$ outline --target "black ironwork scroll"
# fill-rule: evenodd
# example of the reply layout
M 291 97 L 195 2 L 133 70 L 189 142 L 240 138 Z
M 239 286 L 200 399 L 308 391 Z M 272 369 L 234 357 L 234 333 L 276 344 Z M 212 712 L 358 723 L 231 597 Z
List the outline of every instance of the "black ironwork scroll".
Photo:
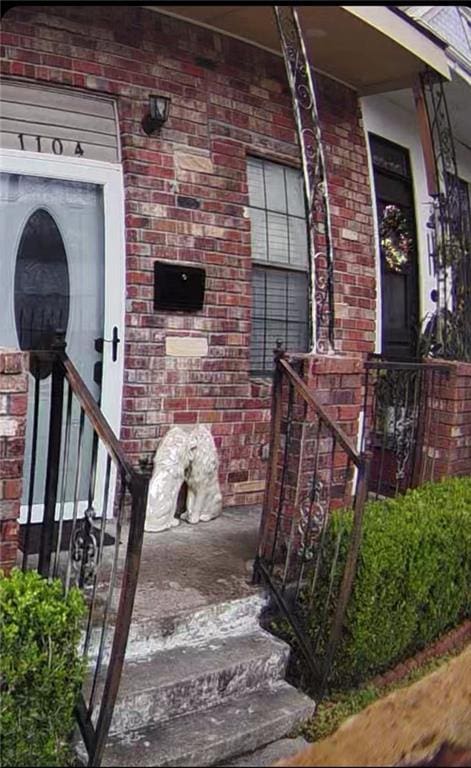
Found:
M 392 497 L 405 492 L 410 488 L 435 480 L 440 476 L 439 455 L 439 438 L 436 433 L 436 421 L 438 413 L 444 408 L 443 394 L 446 390 L 449 373 L 449 367 L 441 362 L 389 361 L 373 354 L 365 365 L 365 373 L 362 442 L 372 456 L 368 490 L 371 497 Z
M 315 311 L 311 312 L 316 351 L 323 353 L 334 350 L 334 295 L 333 272 L 333 245 L 325 162 L 313 75 L 307 54 L 297 13 L 294 7 L 275 5 L 274 9 L 293 103 L 293 108 L 301 152 L 307 213 L 310 262 L 310 297 L 315 303 Z
M 431 263 L 437 283 L 434 295 L 437 304 L 437 308 L 425 331 L 429 354 L 450 359 L 471 360 L 471 277 L 470 250 L 471 230 L 469 200 L 463 193 L 463 184 L 458 175 L 453 133 L 447 103 L 444 83 L 438 74 L 428 69 L 421 77 L 421 81 L 427 112 L 436 169 L 438 191 L 432 201 L 429 222 L 429 248 Z

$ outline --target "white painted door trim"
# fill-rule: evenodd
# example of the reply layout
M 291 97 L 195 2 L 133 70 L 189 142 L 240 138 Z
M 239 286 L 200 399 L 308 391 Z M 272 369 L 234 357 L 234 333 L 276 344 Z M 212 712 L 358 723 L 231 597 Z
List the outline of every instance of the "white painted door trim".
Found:
M 413 102 L 412 91 L 408 93 L 411 105 L 411 112 L 392 102 L 387 96 L 381 95 L 365 97 L 361 99 L 362 114 L 369 162 L 370 180 L 373 198 L 373 213 L 375 220 L 376 261 L 378 286 L 377 295 L 377 351 L 381 351 L 381 342 L 380 327 L 382 314 L 381 295 L 379 241 L 377 234 L 377 225 L 372 166 L 368 136 L 369 132 L 376 134 L 407 149 L 409 153 L 411 167 L 417 241 L 419 320 L 423 321 L 428 314 L 435 312 L 436 306 L 431 300 L 431 292 L 436 286 L 435 279 L 430 268 L 428 241 L 427 237 L 430 199 L 428 193 L 422 147 Z
M 77 158 L 56 157 L 27 151 L 0 149 L 0 171 L 10 173 L 60 179 L 66 181 L 79 181 L 102 186 L 103 192 L 104 226 L 104 339 L 111 339 L 114 325 L 118 326 L 120 342 L 118 346 L 116 363 L 112 361 L 111 344 L 104 344 L 101 407 L 103 414 L 118 437 L 120 433 L 124 361 L 125 327 L 125 241 L 124 218 L 124 185 L 121 165 Z

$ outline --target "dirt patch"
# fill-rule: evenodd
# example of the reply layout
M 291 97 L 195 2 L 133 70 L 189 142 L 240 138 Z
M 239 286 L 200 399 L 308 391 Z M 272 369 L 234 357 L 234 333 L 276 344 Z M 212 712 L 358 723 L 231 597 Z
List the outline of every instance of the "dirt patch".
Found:
M 371 705 L 358 714 L 350 718 L 331 736 L 310 746 L 290 759 L 277 765 L 292 766 L 326 766 L 463 765 L 461 761 L 471 748 L 471 645 L 457 657 L 440 669 L 407 688 L 396 691 Z M 440 756 L 450 761 L 433 762 Z

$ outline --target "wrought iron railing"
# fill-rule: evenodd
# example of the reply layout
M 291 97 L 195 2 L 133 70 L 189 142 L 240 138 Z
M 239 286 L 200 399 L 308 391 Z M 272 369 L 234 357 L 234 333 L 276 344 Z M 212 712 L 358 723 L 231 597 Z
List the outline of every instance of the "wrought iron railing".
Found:
M 292 101 L 293 111 L 299 143 L 303 172 L 306 209 L 308 217 L 308 236 L 311 295 L 314 299 L 314 311 L 308 315 L 313 317 L 314 328 L 311 335 L 315 342 L 316 349 L 320 354 L 335 349 L 334 331 L 335 324 L 334 289 L 334 252 L 325 156 L 318 110 L 314 74 L 308 57 L 300 22 L 296 9 L 290 5 L 275 5 L 274 9 Z
M 145 475 L 134 470 L 126 459 L 119 442 L 67 354 L 63 337 L 58 337 L 49 350 L 31 353 L 31 370 L 35 379 L 28 429 L 29 457 L 26 472 L 20 541 L 23 569 L 35 569 L 46 578 L 59 577 L 67 591 L 74 585 L 82 589 L 87 605 L 87 614 L 80 651 L 87 660 L 88 674 L 76 708 L 77 719 L 90 766 L 100 766 L 119 687 L 136 591 L 143 537 L 148 481 Z
M 304 660 L 305 683 L 320 696 L 327 684 L 342 631 L 345 614 L 353 585 L 360 544 L 364 504 L 367 497 L 369 456 L 358 452 L 344 430 L 334 423 L 324 406 L 320 404 L 287 357 L 280 353 L 276 360 L 273 387 L 270 453 L 258 551 L 254 567 L 254 579 L 267 585 L 290 628 L 290 632 Z M 345 530 L 340 527 L 332 550 L 331 523 L 334 511 L 353 518 L 345 541 Z M 319 619 L 315 637 L 306 629 L 314 608 Z M 341 545 L 345 556 L 341 566 L 339 558 Z M 324 574 L 320 590 L 319 573 Z
M 439 434 L 437 428 L 439 412 L 447 405 L 444 399 L 449 372 L 447 363 L 421 362 L 393 362 L 384 360 L 376 355 L 365 363 L 364 415 L 362 443 L 371 455 L 371 466 L 369 478 L 369 493 L 375 497 L 396 495 L 425 482 L 436 479 L 437 461 L 440 455 Z
M 432 197 L 429 221 L 429 251 L 431 264 L 436 283 L 434 294 L 436 309 L 423 330 L 422 344 L 426 348 L 420 353 L 448 359 L 471 360 L 471 215 L 467 184 L 459 178 L 453 132 L 446 96 L 446 86 L 440 76 L 429 68 L 421 76 L 422 92 L 428 118 L 433 157 L 436 189 Z

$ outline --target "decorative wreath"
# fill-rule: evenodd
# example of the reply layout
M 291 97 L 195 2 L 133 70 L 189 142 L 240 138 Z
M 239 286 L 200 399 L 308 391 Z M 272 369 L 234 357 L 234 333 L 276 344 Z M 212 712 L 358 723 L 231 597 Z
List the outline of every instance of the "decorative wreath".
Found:
M 408 224 L 404 215 L 396 205 L 387 205 L 384 209 L 380 227 L 380 242 L 382 251 L 384 254 L 387 266 L 394 272 L 403 272 L 408 265 L 410 253 L 413 243 L 408 230 Z

